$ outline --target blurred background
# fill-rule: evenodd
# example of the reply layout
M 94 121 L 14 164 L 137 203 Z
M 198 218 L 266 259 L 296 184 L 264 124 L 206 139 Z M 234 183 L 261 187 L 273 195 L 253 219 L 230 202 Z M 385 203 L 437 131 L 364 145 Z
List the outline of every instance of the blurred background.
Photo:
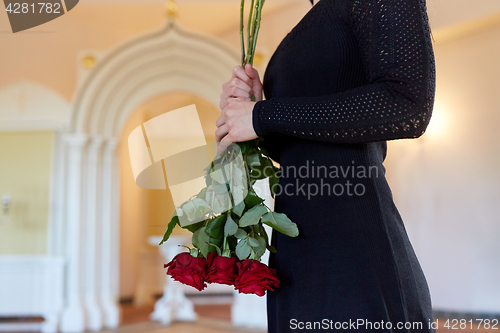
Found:
M 222 84 L 230 78 L 232 67 L 240 63 L 239 32 L 239 0 L 181 0 L 168 2 L 152 0 L 84 0 L 67 14 L 40 26 L 13 34 L 5 11 L 0 17 L 0 331 L 81 332 L 85 331 L 148 332 L 160 329 L 165 332 L 266 332 L 265 298 L 236 294 L 231 287 L 211 285 L 203 292 L 166 281 L 163 265 L 178 248 L 156 247 L 175 208 L 168 190 L 143 190 L 134 183 L 126 140 L 133 129 L 157 115 L 195 103 L 207 141 L 214 141 L 215 122 L 220 112 L 218 104 Z M 492 324 L 500 318 L 500 142 L 497 131 L 500 124 L 500 8 L 499 0 L 427 0 L 437 68 L 437 91 L 435 107 L 428 130 L 420 139 L 389 141 L 386 170 L 396 203 L 427 278 L 440 331 L 446 319 L 490 319 Z M 312 7 L 308 0 L 266 0 L 254 65 L 263 77 L 266 65 L 280 41 Z M 189 242 L 189 235 L 177 228 L 174 232 L 178 243 Z M 178 296 L 168 299 L 166 290 Z

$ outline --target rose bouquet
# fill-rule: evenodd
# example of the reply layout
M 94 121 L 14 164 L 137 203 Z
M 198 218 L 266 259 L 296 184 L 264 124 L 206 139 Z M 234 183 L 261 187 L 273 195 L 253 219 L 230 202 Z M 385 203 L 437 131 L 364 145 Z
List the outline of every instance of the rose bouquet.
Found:
M 206 186 L 196 195 L 179 206 L 170 221 L 161 243 L 167 241 L 176 225 L 192 232 L 192 249 L 188 247 L 189 251 L 176 255 L 171 262 L 164 265 L 168 274 L 175 280 L 193 287 L 201 291 L 206 287 L 207 283 L 215 283 L 231 285 L 241 293 L 254 294 L 264 297 L 266 290 L 273 290 L 279 286 L 279 281 L 276 277 L 276 271 L 259 261 L 266 251 L 277 251 L 269 243 L 269 238 L 263 224 L 269 226 L 282 233 L 292 237 L 298 236 L 298 227 L 284 214 L 274 212 L 264 204 L 264 199 L 258 196 L 253 186 L 257 180 L 269 178 L 270 194 L 274 197 L 278 181 L 278 168 L 274 166 L 266 150 L 258 146 L 262 138 L 254 140 L 232 144 L 206 168 L 205 180 Z M 252 64 L 264 0 L 251 0 L 247 31 L 247 47 L 245 52 L 244 29 L 244 0 L 241 0 L 240 31 L 242 51 L 242 65 Z

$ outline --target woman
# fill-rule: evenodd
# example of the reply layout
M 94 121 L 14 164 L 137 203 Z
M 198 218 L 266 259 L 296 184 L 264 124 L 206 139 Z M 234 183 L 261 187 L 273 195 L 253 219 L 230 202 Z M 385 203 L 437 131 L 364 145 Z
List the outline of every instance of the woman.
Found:
M 267 293 L 269 333 L 291 332 L 302 328 L 320 332 L 324 329 L 349 329 L 364 332 L 431 332 L 432 313 L 430 296 L 426 280 L 409 240 L 385 177 L 384 162 L 388 140 L 420 137 L 429 123 L 434 101 L 435 83 L 434 59 L 427 18 L 425 0 L 320 0 L 283 40 L 274 53 L 267 67 L 262 85 L 256 70 L 250 66 L 234 68 L 231 80 L 224 84 L 220 105 L 223 114 L 217 121 L 216 137 L 219 142 L 219 153 L 231 143 L 264 137 L 262 144 L 283 169 L 275 202 L 275 211 L 285 213 L 299 226 L 300 236 L 292 238 L 273 231 L 272 241 L 278 252 L 270 255 L 269 266 L 276 268 L 281 284 L 276 291 Z M 309 174 L 293 172 L 301 167 L 309 168 Z M 252 94 L 256 96 L 255 103 L 248 98 Z M 328 172 L 319 172 L 319 166 L 326 168 Z M 263 87 L 266 100 L 261 99 Z

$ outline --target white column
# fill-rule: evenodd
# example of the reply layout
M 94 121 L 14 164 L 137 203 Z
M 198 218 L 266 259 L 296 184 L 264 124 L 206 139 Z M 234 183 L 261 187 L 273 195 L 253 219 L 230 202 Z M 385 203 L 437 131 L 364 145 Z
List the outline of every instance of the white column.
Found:
M 86 228 L 84 250 L 85 248 L 85 306 L 87 314 L 87 328 L 94 331 L 98 331 L 102 329 L 102 310 L 100 306 L 99 291 L 98 287 L 101 258 L 100 251 L 101 247 L 100 236 L 101 215 L 98 213 L 101 206 L 100 186 L 102 177 L 100 164 L 102 160 L 101 155 L 103 140 L 99 136 L 91 140 L 88 151 L 87 166 L 86 213 Z
M 83 226 L 82 215 L 82 197 L 83 173 L 82 166 L 84 154 L 84 149 L 88 140 L 86 135 L 81 134 L 71 134 L 64 137 L 64 141 L 67 151 L 67 179 L 65 192 L 66 198 L 66 209 L 65 213 L 66 219 L 66 236 L 65 243 L 66 265 L 65 307 L 63 312 L 60 331 L 65 332 L 83 332 L 85 328 L 85 313 L 82 301 L 82 293 L 83 261 L 82 259 L 83 253 L 81 248 L 82 244 Z
M 174 281 L 171 277 L 167 276 L 164 286 L 164 292 L 162 297 L 155 303 L 154 312 L 150 314 L 150 318 L 155 321 L 159 321 L 164 325 L 170 325 L 174 320 L 187 321 L 195 321 L 197 318 L 192 301 L 185 296 L 182 285 L 178 281 Z M 190 243 L 190 237 L 176 236 L 171 236 L 167 242 L 160 246 L 160 252 L 164 258 L 166 263 L 170 262 L 182 249 L 179 245 L 186 245 Z M 151 245 L 158 245 L 163 237 L 161 236 L 155 236 L 148 239 Z
M 108 328 L 114 328 L 118 327 L 120 320 L 120 313 L 118 304 L 119 270 L 119 240 L 120 236 L 119 229 L 119 170 L 117 152 L 117 139 L 110 138 L 106 140 L 103 153 L 102 191 L 101 252 L 101 270 L 100 274 L 101 288 L 101 303 L 104 313 L 104 325 Z
M 50 190 L 50 200 L 49 215 L 47 233 L 47 254 L 51 256 L 63 256 L 65 252 L 64 242 L 65 236 L 64 222 L 66 217 L 65 214 L 65 190 L 66 168 L 65 162 L 66 152 L 66 148 L 62 139 L 61 133 L 55 131 L 54 138 L 52 164 Z

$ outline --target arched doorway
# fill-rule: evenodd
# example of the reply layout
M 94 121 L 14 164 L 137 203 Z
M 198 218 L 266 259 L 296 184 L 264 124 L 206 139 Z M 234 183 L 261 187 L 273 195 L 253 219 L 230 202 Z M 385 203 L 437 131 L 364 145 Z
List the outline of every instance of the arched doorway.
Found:
M 164 94 L 160 94 L 140 105 L 127 120 L 121 134 L 118 149 L 120 161 L 120 299 L 132 300 L 135 305 L 152 305 L 155 296 L 163 292 L 165 276 L 163 266 L 165 260 L 158 251 L 158 247 L 150 244 L 149 238 L 155 236 L 162 236 L 175 210 L 175 206 L 169 189 L 158 190 L 141 188 L 135 184 L 128 146 L 128 138 L 131 132 L 145 122 L 169 111 L 178 109 L 187 105 L 195 104 L 204 133 L 206 142 L 215 142 L 216 119 L 221 115 L 219 109 L 208 101 L 191 93 L 181 92 L 170 92 Z M 190 231 L 175 227 L 173 235 L 190 237 Z M 188 292 L 200 293 L 193 288 L 186 288 Z M 226 292 L 232 293 L 232 287 L 222 289 Z M 221 285 L 210 285 L 209 288 Z

